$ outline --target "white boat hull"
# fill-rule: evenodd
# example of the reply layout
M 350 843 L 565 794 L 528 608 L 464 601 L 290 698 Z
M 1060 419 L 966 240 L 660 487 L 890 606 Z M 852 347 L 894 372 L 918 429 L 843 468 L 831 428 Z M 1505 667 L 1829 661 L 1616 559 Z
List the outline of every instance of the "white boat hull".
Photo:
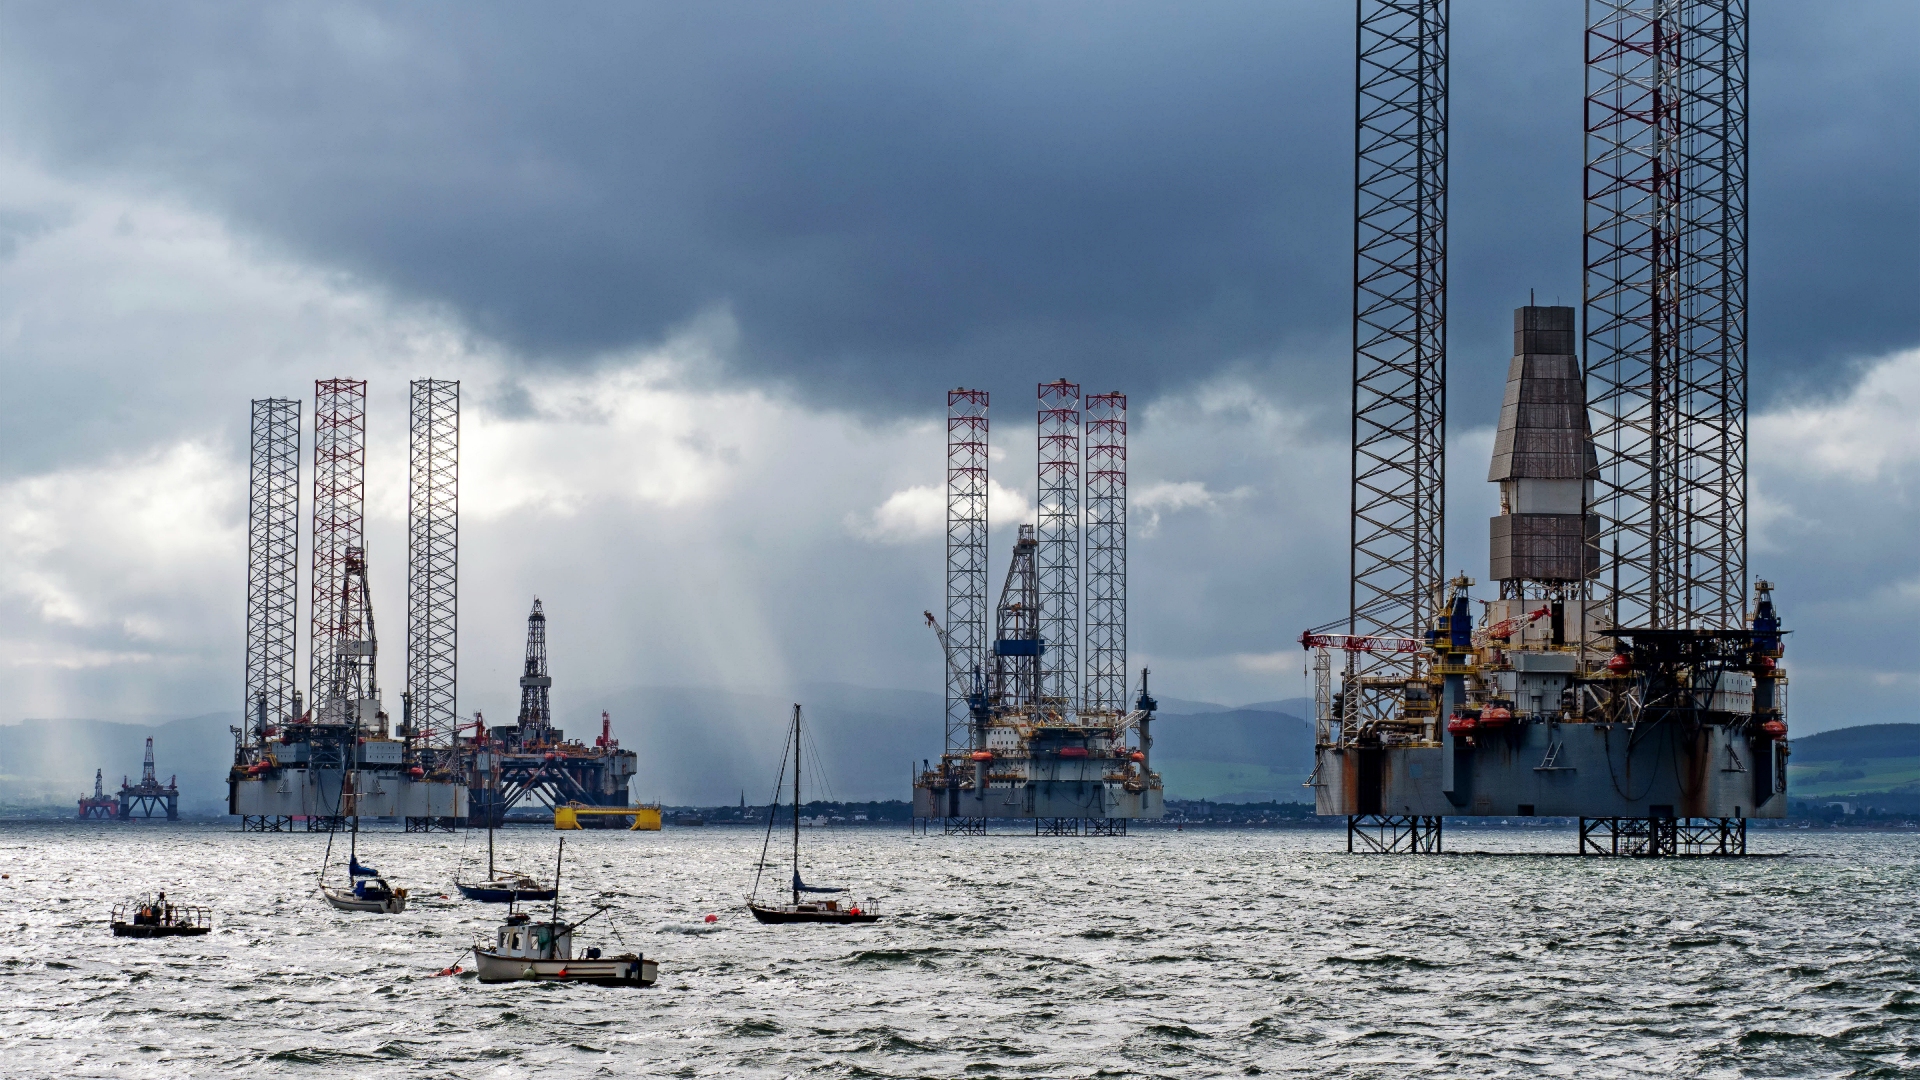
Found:
M 325 899 L 333 908 L 343 911 L 370 913 L 395 914 L 404 912 L 407 902 L 405 891 L 397 891 L 395 895 L 379 900 L 362 899 L 349 891 L 320 886 Z
M 657 961 L 632 955 L 597 959 L 533 959 L 502 954 L 476 946 L 474 953 L 478 981 L 484 983 L 533 982 L 573 982 L 612 986 L 650 986 L 657 980 Z

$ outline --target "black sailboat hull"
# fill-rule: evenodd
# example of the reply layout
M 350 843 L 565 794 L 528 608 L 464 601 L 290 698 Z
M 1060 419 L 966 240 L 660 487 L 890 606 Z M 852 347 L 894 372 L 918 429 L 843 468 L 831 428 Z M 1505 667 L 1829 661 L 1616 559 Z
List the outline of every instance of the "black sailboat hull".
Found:
M 486 903 L 509 903 L 533 901 L 552 901 L 556 895 L 556 890 L 550 888 L 544 889 L 524 889 L 502 888 L 463 884 L 456 882 L 456 886 L 466 899 Z
M 802 910 L 789 906 L 764 906 L 750 901 L 750 910 L 758 922 L 765 924 L 807 923 L 860 924 L 876 922 L 882 917 L 876 913 L 854 913 L 842 910 L 838 911 L 818 909 L 814 910 Z

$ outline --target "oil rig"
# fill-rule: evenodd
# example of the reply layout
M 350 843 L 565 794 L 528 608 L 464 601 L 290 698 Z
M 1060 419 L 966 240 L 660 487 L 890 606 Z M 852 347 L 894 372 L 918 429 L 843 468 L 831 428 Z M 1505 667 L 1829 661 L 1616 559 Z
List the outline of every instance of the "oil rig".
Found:
M 116 817 L 124 822 L 138 816 L 149 819 L 160 813 L 169 821 L 178 820 L 178 790 L 176 777 L 170 776 L 167 785 L 161 785 L 156 778 L 153 740 L 150 736 L 146 741 L 141 783 L 135 784 L 125 777 L 117 796 Z M 96 780 L 95 803 L 101 798 L 100 775 L 97 769 Z M 87 817 L 88 800 L 82 800 L 81 817 Z
M 1086 395 L 1083 427 L 1081 386 L 1064 380 L 1039 385 L 1038 523 L 1019 525 L 1002 591 L 988 623 L 988 393 L 960 388 L 948 394 L 946 624 L 929 611 L 923 617 L 938 638 L 946 668 L 945 748 L 937 764 L 927 760 L 913 781 L 915 827 L 955 834 L 982 834 L 993 819 L 1032 820 L 1036 835 L 1124 835 L 1127 821 L 1165 814 L 1161 778 L 1150 769 L 1152 701 L 1143 669 L 1137 694 L 1129 706 L 1126 649 L 1126 397 L 1118 392 Z
M 408 831 L 451 830 L 467 813 L 467 787 L 460 760 L 452 751 L 457 540 L 458 383 L 418 379 L 411 384 L 407 673 L 401 722 L 393 724 L 377 681 L 378 648 L 364 537 L 365 381 L 333 378 L 316 382 L 309 676 L 311 708 L 294 682 L 299 517 L 300 402 L 284 398 L 253 401 L 249 510 L 249 557 L 245 710 L 229 777 L 229 812 L 240 818 L 243 831 L 324 831 L 342 824 L 342 792 L 351 772 L 356 780 L 357 816 L 402 818 Z
M 1596 0 L 1588 6 L 1583 310 L 1530 304 L 1515 310 L 1513 349 L 1488 481 L 1499 486 L 1500 510 L 1488 527 L 1492 596 L 1475 604 L 1468 576 L 1443 577 L 1447 0 L 1360 0 L 1359 29 L 1351 567 L 1348 617 L 1301 635 L 1314 660 L 1317 713 L 1314 788 L 1318 813 L 1346 816 L 1349 851 L 1439 852 L 1445 816 L 1576 816 L 1581 855 L 1744 855 L 1748 819 L 1784 817 L 1788 747 L 1782 625 L 1767 580 L 1747 582 L 1746 5 L 1738 0 Z M 1332 656 L 1345 659 L 1336 690 Z
M 637 753 L 621 748 L 611 734 L 609 713 L 601 712 L 601 732 L 592 744 L 566 739 L 562 730 L 553 726 L 550 698 L 552 683 L 547 661 L 546 616 L 537 597 L 528 616 L 525 661 L 520 681 L 521 707 L 515 724 L 488 728 L 479 712 L 456 740 L 455 752 L 469 778 L 468 806 L 472 825 L 501 824 L 510 808 L 529 797 L 549 808 L 620 808 L 629 806 L 629 784 L 637 768 Z M 616 817 L 590 816 L 581 819 L 585 827 L 623 827 L 625 823 Z
M 78 801 L 78 819 L 108 820 L 118 817 L 118 799 L 104 793 L 103 769 L 97 769 L 93 794 L 89 797 L 83 796 Z

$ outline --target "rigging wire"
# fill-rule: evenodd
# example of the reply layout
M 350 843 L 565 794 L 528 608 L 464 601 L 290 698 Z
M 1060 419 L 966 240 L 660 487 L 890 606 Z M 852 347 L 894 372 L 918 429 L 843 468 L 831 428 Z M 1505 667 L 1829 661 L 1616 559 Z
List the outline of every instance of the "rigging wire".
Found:
M 770 846 L 771 833 L 775 822 L 779 801 L 779 796 L 789 756 L 794 749 L 792 733 L 789 733 L 783 745 L 783 751 L 780 766 L 769 801 L 768 823 L 763 842 L 763 849 L 757 866 L 753 894 L 756 898 L 764 870 L 767 866 L 767 856 Z M 797 804 L 794 813 L 798 814 Z

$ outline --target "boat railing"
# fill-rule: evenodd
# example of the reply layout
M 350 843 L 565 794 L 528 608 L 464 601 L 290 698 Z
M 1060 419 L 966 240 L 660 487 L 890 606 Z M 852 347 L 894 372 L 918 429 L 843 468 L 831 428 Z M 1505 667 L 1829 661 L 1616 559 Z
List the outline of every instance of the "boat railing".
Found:
M 211 910 L 203 906 L 140 899 L 123 901 L 112 908 L 111 921 L 124 924 L 198 928 L 210 926 Z

